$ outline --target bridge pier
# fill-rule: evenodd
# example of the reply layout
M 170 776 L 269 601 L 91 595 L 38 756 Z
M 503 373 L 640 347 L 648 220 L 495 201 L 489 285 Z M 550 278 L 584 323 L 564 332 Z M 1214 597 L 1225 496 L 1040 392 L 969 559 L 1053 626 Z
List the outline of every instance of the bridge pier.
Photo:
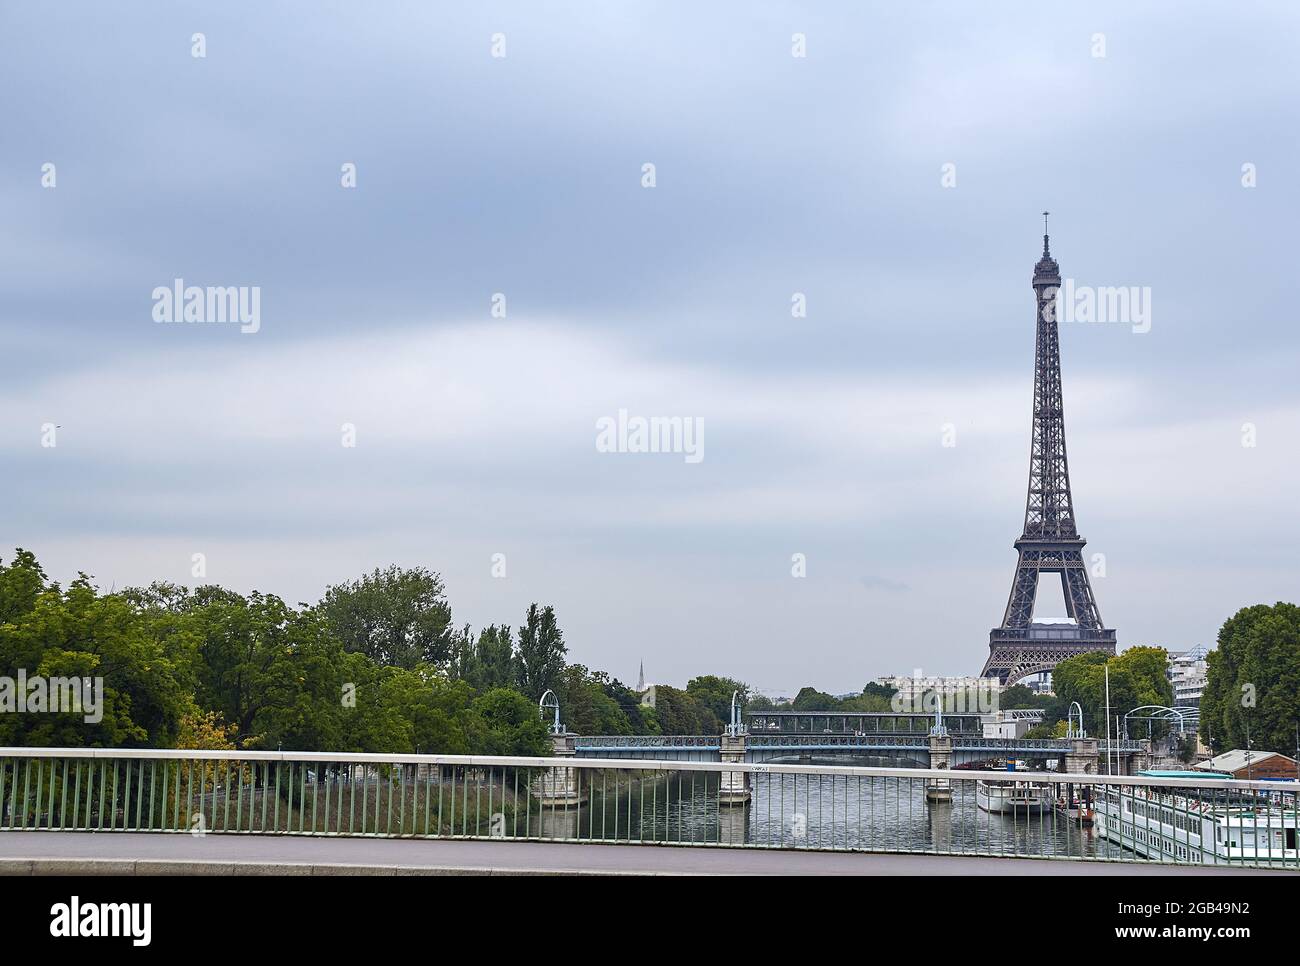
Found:
M 944 734 L 931 734 L 929 742 L 930 769 L 948 770 L 951 766 L 953 743 L 951 736 Z M 952 784 L 946 779 L 933 779 L 926 784 L 925 797 L 927 803 L 952 802 Z
M 724 771 L 720 773 L 719 806 L 742 806 L 751 800 L 749 772 L 730 772 Z M 721 738 L 720 761 L 725 762 L 743 763 L 745 758 L 747 739 L 745 734 L 724 734 Z
M 1078 774 L 1093 775 L 1099 773 L 1099 744 L 1096 738 L 1072 738 L 1069 750 L 1063 755 L 1063 770 L 1069 774 Z
M 1139 739 L 1140 751 L 1122 756 L 1120 768 L 1121 773 L 1130 776 L 1136 775 L 1139 771 L 1151 768 L 1153 755 L 1152 742 L 1148 739 Z
M 544 805 L 557 805 L 576 804 L 586 800 L 586 794 L 580 783 L 577 769 L 565 766 L 553 766 L 545 769 L 533 779 L 532 796 Z M 576 757 L 576 745 L 575 736 L 565 733 L 553 734 L 553 757 Z

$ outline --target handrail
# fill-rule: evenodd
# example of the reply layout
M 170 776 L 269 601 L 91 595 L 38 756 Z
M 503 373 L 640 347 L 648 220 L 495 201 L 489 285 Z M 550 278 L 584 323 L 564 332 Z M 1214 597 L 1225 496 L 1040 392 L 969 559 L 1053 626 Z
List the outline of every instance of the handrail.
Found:
M 210 750 L 0 747 L 0 758 L 62 759 L 207 760 L 213 761 L 316 762 L 330 764 L 444 765 L 458 767 L 572 768 L 629 771 L 705 771 L 735 773 L 765 773 L 926 779 L 1019 781 L 1043 784 L 1118 785 L 1184 788 L 1204 788 L 1267 791 L 1297 791 L 1300 781 L 1172 778 L 1148 776 L 1095 775 L 1049 772 L 980 771 L 961 769 L 887 768 L 878 767 L 677 760 L 627 759 L 587 759 L 576 757 L 501 756 Z
M 927 747 L 929 735 L 917 733 L 874 733 L 860 735 L 840 732 L 796 734 L 758 731 L 747 736 L 750 747 L 806 747 L 818 745 L 852 747 Z M 720 738 L 709 736 L 617 735 L 613 736 L 576 736 L 575 741 L 578 749 L 635 747 L 648 748 L 720 748 Z M 1041 749 L 1068 751 L 1073 739 L 1063 738 L 1029 739 L 956 734 L 951 737 L 955 748 Z M 1100 748 L 1112 747 L 1127 751 L 1137 751 L 1142 748 L 1138 739 L 1114 739 L 1113 746 L 1105 739 L 1098 739 Z

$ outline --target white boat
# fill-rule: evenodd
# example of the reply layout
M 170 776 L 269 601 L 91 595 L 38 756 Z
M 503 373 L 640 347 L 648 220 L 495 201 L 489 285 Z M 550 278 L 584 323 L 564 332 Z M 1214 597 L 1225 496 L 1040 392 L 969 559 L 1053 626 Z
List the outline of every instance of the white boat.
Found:
M 1300 853 L 1297 849 L 1297 815 L 1295 807 L 1282 807 L 1265 795 L 1205 789 L 1199 796 L 1177 789 L 1134 787 L 1099 789 L 1094 804 L 1096 834 L 1145 858 L 1167 862 L 1212 865 L 1272 865 L 1300 868 Z
M 1038 814 L 1052 807 L 1052 799 L 1046 785 L 1029 783 L 1011 780 L 1005 781 L 989 781 L 979 780 L 976 786 L 976 800 L 978 808 L 988 812 L 998 814 L 1023 815 Z

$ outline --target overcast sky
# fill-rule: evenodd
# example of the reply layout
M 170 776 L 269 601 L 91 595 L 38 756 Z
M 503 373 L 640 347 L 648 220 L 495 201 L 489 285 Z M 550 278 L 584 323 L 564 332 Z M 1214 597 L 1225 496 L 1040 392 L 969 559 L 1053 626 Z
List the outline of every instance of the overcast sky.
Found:
M 978 673 L 1010 587 L 1027 480 L 1034 331 L 1031 277 L 1047 208 L 1061 274 L 1083 286 L 1149 287 L 1152 325 L 1062 323 L 1061 338 L 1070 465 L 1079 528 L 1106 567 L 1093 583 L 1103 617 L 1122 642 L 1182 649 L 1212 641 L 1222 621 L 1243 605 L 1295 598 L 1300 587 L 1300 394 L 1296 281 L 1300 8 L 1292 4 L 1050 4 L 666 3 L 244 4 L 7 4 L 0 15 L 0 555 L 25 546 L 60 580 L 85 569 L 106 589 L 163 578 L 193 586 L 192 554 L 205 554 L 208 581 L 315 602 L 327 586 L 392 562 L 442 572 L 458 623 L 520 622 L 530 600 L 555 604 L 573 661 L 666 683 L 722 672 L 777 694 L 808 684 L 842 693 L 884 673 Z M 187 285 L 260 287 L 260 327 L 154 322 L 153 290 L 180 277 Z M 619 412 L 703 421 L 703 456 L 598 452 L 596 423 Z M 1037 613 L 1062 613 L 1058 586 Z M 792 317 L 793 293 L 806 295 L 807 317 Z M 792 577 L 792 554 L 806 555 L 806 578 Z

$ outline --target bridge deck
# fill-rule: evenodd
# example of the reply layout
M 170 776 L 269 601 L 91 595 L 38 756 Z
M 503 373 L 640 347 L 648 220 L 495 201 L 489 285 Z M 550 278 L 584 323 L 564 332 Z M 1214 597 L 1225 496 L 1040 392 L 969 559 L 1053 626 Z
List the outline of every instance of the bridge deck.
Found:
M 1287 874 L 1248 870 L 1148 864 L 963 856 L 806 852 L 787 850 L 522 842 L 399 840 L 275 836 L 251 838 L 213 834 L 200 838 L 185 834 L 0 832 L 0 875 L 60 872 L 67 874 L 312 874 L 316 875 L 479 874 L 799 875 L 804 874 L 849 875 L 876 874 L 903 875 L 966 874 L 977 875 L 1119 875 Z

